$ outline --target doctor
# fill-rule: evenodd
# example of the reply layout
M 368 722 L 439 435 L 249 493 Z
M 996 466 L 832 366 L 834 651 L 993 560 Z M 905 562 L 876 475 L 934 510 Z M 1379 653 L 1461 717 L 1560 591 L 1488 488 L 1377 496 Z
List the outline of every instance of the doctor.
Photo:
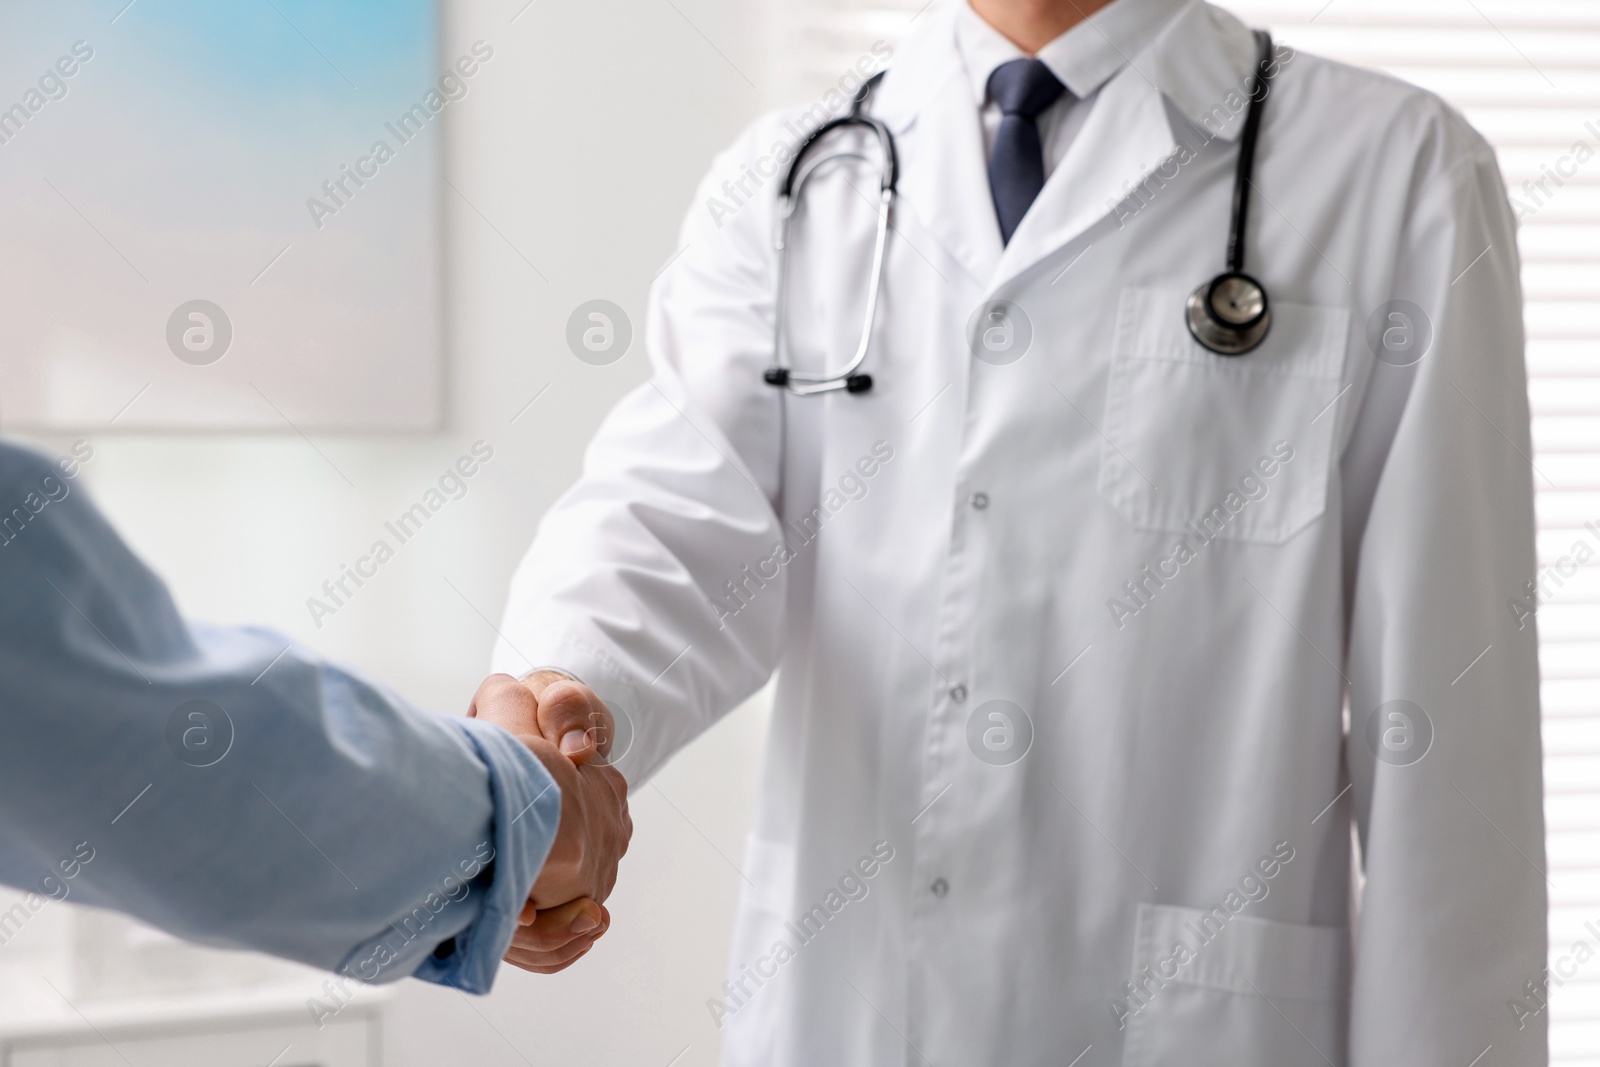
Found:
M 1243 265 L 1270 297 L 1271 329 L 1244 355 L 1216 355 L 1190 335 L 1185 306 L 1195 286 L 1221 272 L 1258 44 L 1234 16 L 1198 0 L 949 0 L 919 17 L 863 109 L 893 133 L 900 170 L 863 390 L 803 396 L 768 383 L 778 320 L 792 382 L 849 363 L 867 302 L 882 169 L 875 134 L 843 130 L 809 180 L 790 228 L 784 306 L 776 303 L 780 169 L 814 112 L 762 118 L 713 163 L 648 306 L 652 380 L 623 399 L 594 438 L 582 478 L 546 517 L 512 587 L 497 670 L 559 669 L 592 687 L 617 715 L 617 767 L 636 783 L 778 673 L 777 696 L 727 985 L 705 993 L 729 1065 L 1172 1065 L 1422 1067 L 1545 1062 L 1544 1013 L 1514 1008 L 1544 981 L 1545 912 L 1535 631 L 1509 604 L 1534 576 L 1529 435 L 1515 232 L 1493 153 L 1457 112 L 1404 82 L 1275 48 L 1250 182 Z

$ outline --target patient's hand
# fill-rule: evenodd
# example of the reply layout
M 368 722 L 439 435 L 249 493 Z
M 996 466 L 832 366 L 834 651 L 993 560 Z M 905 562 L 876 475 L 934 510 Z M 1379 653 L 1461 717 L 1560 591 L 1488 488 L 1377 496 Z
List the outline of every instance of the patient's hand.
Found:
M 609 915 L 601 905 L 614 884 L 617 865 L 633 832 L 626 801 L 627 786 L 621 775 L 603 761 L 611 745 L 612 718 L 605 704 L 587 687 L 555 672 L 538 672 L 521 682 L 506 675 L 490 676 L 477 691 L 468 714 L 498 724 L 519 736 L 544 763 L 563 794 L 558 836 L 531 892 L 505 960 L 525 969 L 548 974 L 565 968 L 584 954 L 609 926 Z

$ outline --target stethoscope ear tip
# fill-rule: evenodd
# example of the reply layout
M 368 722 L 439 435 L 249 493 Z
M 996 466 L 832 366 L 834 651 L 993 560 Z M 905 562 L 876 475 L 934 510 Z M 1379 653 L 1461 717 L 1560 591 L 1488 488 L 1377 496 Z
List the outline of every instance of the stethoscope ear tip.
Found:
M 855 374 L 846 377 L 846 390 L 850 393 L 861 393 L 871 390 L 873 383 L 871 374 Z

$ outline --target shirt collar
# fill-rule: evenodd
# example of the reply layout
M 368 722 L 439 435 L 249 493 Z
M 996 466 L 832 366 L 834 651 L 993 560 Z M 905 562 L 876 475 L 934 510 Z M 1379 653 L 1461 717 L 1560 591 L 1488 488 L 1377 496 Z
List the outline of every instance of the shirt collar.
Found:
M 1074 94 L 1095 92 L 1131 64 L 1132 74 L 1162 93 L 1192 124 L 1226 141 L 1235 140 L 1244 123 L 1244 101 L 1257 48 L 1248 28 L 1230 13 L 1201 0 L 1117 0 L 1046 47 L 1045 60 Z M 999 63 L 1023 54 L 969 9 L 968 0 L 933 0 L 933 11 L 898 45 L 888 75 L 873 103 L 873 112 L 898 133 L 909 127 L 927 102 L 936 99 L 948 79 L 967 79 L 960 88 L 982 107 L 992 66 L 978 66 L 977 51 L 985 30 L 1004 46 Z M 1283 66 L 1294 57 L 1286 48 Z M 974 41 L 970 59 L 965 41 Z M 1056 67 L 1058 45 L 1063 52 Z
M 1188 0 L 1116 0 L 1041 48 L 1036 55 L 1077 99 L 1086 99 L 1153 42 Z M 987 82 L 993 70 L 1004 62 L 1026 57 L 1026 53 L 978 15 L 966 0 L 958 0 L 955 22 L 956 45 L 975 101 L 980 108 L 987 102 Z

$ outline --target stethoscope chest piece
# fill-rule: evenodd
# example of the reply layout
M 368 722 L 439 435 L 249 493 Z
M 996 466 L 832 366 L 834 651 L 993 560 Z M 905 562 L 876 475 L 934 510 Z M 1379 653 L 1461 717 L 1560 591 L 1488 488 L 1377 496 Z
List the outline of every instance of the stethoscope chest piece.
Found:
M 1188 329 L 1197 342 L 1216 354 L 1230 356 L 1242 355 L 1256 348 L 1266 336 L 1271 324 L 1271 311 L 1265 290 L 1257 280 L 1243 272 L 1227 272 L 1200 286 L 1188 298 L 1186 312 Z

